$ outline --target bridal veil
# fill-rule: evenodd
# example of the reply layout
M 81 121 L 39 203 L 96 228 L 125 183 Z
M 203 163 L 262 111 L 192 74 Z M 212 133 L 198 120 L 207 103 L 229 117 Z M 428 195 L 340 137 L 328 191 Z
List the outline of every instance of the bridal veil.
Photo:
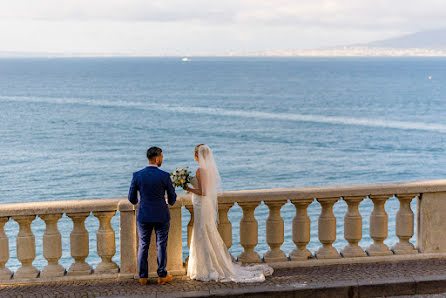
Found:
M 221 182 L 221 178 L 216 164 L 214 158 L 212 151 L 207 145 L 201 145 L 198 150 L 198 156 L 199 164 L 201 171 L 201 187 L 204 199 L 210 203 L 213 211 L 212 213 L 214 221 L 218 223 L 218 194 L 222 192 Z

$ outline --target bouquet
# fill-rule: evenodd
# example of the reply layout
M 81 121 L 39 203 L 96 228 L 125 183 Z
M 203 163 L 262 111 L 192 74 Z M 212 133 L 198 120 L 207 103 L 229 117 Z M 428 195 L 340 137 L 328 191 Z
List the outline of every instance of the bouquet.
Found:
M 185 189 L 187 184 L 190 183 L 191 177 L 191 173 L 188 169 L 188 167 L 184 167 L 186 168 L 178 168 L 172 173 L 170 175 L 172 181 L 174 186 L 176 187 L 180 187 L 184 189 Z

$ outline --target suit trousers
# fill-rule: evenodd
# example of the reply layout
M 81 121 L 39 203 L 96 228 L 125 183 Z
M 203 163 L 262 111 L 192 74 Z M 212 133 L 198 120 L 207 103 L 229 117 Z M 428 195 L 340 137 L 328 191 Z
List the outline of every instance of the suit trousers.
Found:
M 148 252 L 150 244 L 151 235 L 154 228 L 156 236 L 157 252 L 157 258 L 158 268 L 157 273 L 159 277 L 166 277 L 167 275 L 166 267 L 167 261 L 167 249 L 168 235 L 170 224 L 170 222 L 156 223 L 147 223 L 137 222 L 139 237 L 138 259 L 139 273 L 139 278 L 148 278 Z

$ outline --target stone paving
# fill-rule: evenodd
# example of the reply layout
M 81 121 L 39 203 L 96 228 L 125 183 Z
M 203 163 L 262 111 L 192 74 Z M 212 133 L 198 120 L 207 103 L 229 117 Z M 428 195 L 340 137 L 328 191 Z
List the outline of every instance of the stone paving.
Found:
M 140 286 L 136 280 L 108 280 L 53 282 L 29 285 L 0 285 L 0 297 L 100 297 L 111 296 L 120 297 L 124 296 L 143 297 L 188 297 L 211 296 L 261 296 L 265 297 L 306 296 L 316 296 L 315 288 L 321 293 L 330 288 L 338 290 L 324 296 L 344 296 L 348 297 L 371 296 L 388 296 L 384 289 L 393 289 L 390 295 L 427 294 L 442 293 L 446 292 L 446 259 L 430 259 L 424 260 L 374 263 L 333 265 L 279 269 L 263 283 L 239 284 L 230 282 L 224 283 L 191 281 L 186 277 L 179 277 L 169 284 L 161 286 L 156 284 L 156 280 L 151 280 L 148 286 Z M 420 284 L 424 281 L 430 283 Z

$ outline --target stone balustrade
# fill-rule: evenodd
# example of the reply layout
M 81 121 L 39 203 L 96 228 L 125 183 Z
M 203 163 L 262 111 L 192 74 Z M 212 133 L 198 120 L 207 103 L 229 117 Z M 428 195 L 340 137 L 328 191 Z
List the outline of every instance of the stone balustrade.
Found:
M 266 262 L 273 265 L 290 266 L 297 262 L 323 262 L 328 259 L 350 262 L 363 259 L 385 256 L 406 255 L 415 257 L 432 253 L 446 253 L 446 180 L 342 186 L 238 191 L 225 192 L 219 196 L 219 221 L 218 230 L 228 249 L 235 243 L 239 243 L 243 250 L 236 258 L 243 263 L 255 263 Z M 0 205 L 0 284 L 27 281 L 102 278 L 106 277 L 133 278 L 137 276 L 137 247 L 136 214 L 135 207 L 124 198 L 6 204 Z M 182 205 L 191 214 L 186 237 L 188 246 L 193 228 L 194 214 L 190 195 L 181 195 L 171 209 L 171 224 L 168 246 L 168 270 L 174 274 L 184 274 L 182 232 Z M 69 235 L 69 247 L 73 263 L 66 269 L 59 263 L 62 255 L 62 236 L 57 223 L 65 215 L 74 223 Z M 21 265 L 14 273 L 6 265 L 11 254 L 10 240 L 5 233 L 4 227 L 11 219 L 19 224 L 16 240 L 16 256 Z M 263 202 L 267 207 L 270 215 L 260 223 L 266 226 L 265 241 L 269 249 L 262 257 L 256 250 L 259 240 L 259 223 L 254 214 L 256 209 Z M 395 217 L 395 227 L 391 227 L 400 241 L 389 248 L 384 242 L 389 234 L 388 215 L 385 208 L 386 201 L 394 196 L 399 202 L 399 210 L 390 216 Z M 343 200 L 347 206 L 342 227 L 347 245 L 338 251 L 333 245 L 337 236 L 337 221 L 332 209 Z M 236 203 L 242 210 L 239 238 L 234 239 L 228 213 Z M 86 261 L 90 250 L 90 234 L 96 238 L 96 252 L 102 261 L 94 268 Z M 42 237 L 42 253 L 48 264 L 40 269 L 32 265 L 36 255 L 36 237 Z M 307 248 L 310 238 L 311 222 L 317 223 L 320 248 L 312 252 Z M 280 210 L 289 202 L 295 207 L 295 215 L 291 226 L 285 226 Z M 369 217 L 369 235 L 373 242 L 366 248 L 359 245 L 363 235 L 363 216 Z M 34 235 L 30 225 L 38 217 L 44 221 L 46 228 L 43 235 Z M 153 275 L 156 268 L 156 254 L 155 237 L 152 237 L 149 265 Z M 92 215 L 100 222 L 97 231 L 87 231 L 85 224 L 86 219 Z M 360 214 L 359 205 L 367 199 L 374 205 L 371 214 Z M 321 208 L 318 218 L 309 218 L 308 209 L 311 203 L 319 204 Z M 294 243 L 295 248 L 291 251 L 284 251 L 280 248 L 285 241 Z M 110 220 L 115 216 L 119 216 L 119 228 L 114 230 Z M 411 202 L 417 197 L 417 209 L 415 214 L 411 207 Z M 116 235 L 119 235 L 119 250 L 115 249 Z M 417 243 L 416 247 L 409 241 L 415 234 Z M 291 232 L 291 239 L 285 239 L 286 230 Z M 115 262 L 111 259 L 117 256 L 119 261 Z M 418 228 L 414 232 L 415 222 Z
M 10 204 L 0 205 L 0 282 L 51 280 L 78 278 L 100 278 L 107 277 L 134 278 L 137 271 L 137 265 L 136 261 L 137 249 L 136 214 L 135 207 L 124 198 L 110 199 L 79 200 Z M 170 257 L 168 268 L 171 272 L 184 273 L 182 258 L 181 235 L 181 201 L 171 208 L 173 229 L 171 229 L 170 239 L 168 244 Z M 9 259 L 10 253 L 9 241 L 4 229 L 5 224 L 11 219 L 19 223 L 19 230 L 17 236 L 17 258 L 22 265 L 14 273 L 5 266 Z M 73 262 L 67 269 L 58 263 L 62 255 L 62 235 L 58 228 L 58 222 L 64 214 L 73 221 L 73 228 L 69 236 L 70 251 Z M 32 265 L 36 257 L 36 245 L 35 236 L 31 229 L 31 224 L 38 216 L 45 222 L 46 228 L 42 236 L 43 254 L 48 264 L 40 271 Z M 97 255 L 101 258 L 101 262 L 94 268 L 86 262 L 90 249 L 90 237 L 85 225 L 85 221 L 91 214 L 99 220 L 99 227 L 96 233 L 96 243 Z M 116 232 L 120 237 L 120 245 L 119 266 L 112 259 L 116 254 Z M 119 211 L 119 230 L 115 232 L 111 224 L 111 220 Z M 153 257 L 150 261 L 153 268 Z
M 290 266 L 296 261 L 334 259 L 344 259 L 349 262 L 365 257 L 403 255 L 426 253 L 446 253 L 446 180 L 422 181 L 339 186 L 237 191 L 225 192 L 219 196 L 219 209 L 220 213 L 219 232 L 229 248 L 235 239 L 228 239 L 232 233 L 232 224 L 227 219 L 228 210 L 236 203 L 241 207 L 243 214 L 240 223 L 240 235 L 239 242 L 243 249 L 237 258 L 241 263 L 254 263 L 265 262 L 273 264 L 288 262 Z M 269 215 L 266 221 L 266 242 L 270 248 L 261 258 L 255 249 L 258 244 L 258 223 L 254 215 L 255 210 L 262 202 L 269 208 Z M 390 248 L 383 242 L 388 238 L 388 215 L 384 207 L 387 200 L 396 196 L 400 204 L 399 210 L 392 216 L 396 216 L 395 226 L 390 229 L 395 231 L 399 242 Z M 339 251 L 333 245 L 337 236 L 337 223 L 332 208 L 341 200 L 347 204 L 347 211 L 344 217 L 343 227 L 344 235 L 347 245 Z M 307 210 L 312 202 L 317 202 L 321 207 L 321 212 L 317 220 L 318 226 L 319 249 L 313 253 L 306 247 L 310 241 L 310 224 L 317 218 L 309 218 Z M 363 236 L 363 220 L 358 207 L 365 199 L 373 203 L 373 210 L 369 215 L 369 225 L 370 237 L 374 242 L 366 248 L 358 246 Z M 291 227 L 284 227 L 284 222 L 280 214 L 281 207 L 289 201 L 294 205 L 296 213 Z M 296 248 L 287 254 L 279 248 L 284 242 L 284 232 L 286 228 L 292 228 L 292 238 Z M 189 239 L 192 232 L 194 218 L 192 202 L 189 196 L 184 196 L 181 203 L 192 213 L 187 230 Z M 414 236 L 415 216 L 410 205 L 413 199 L 417 199 L 417 231 L 416 235 L 417 249 L 409 240 Z

